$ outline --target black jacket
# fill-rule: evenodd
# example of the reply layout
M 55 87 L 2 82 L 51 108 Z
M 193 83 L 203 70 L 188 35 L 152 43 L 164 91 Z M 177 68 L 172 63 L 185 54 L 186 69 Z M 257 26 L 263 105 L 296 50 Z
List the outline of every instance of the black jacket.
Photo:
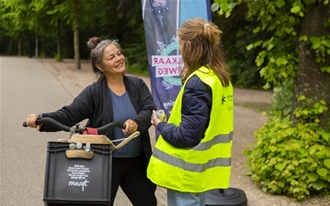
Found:
M 100 127 L 113 121 L 113 115 L 112 106 L 109 89 L 107 85 L 107 82 L 104 78 L 103 80 L 95 82 L 87 87 L 74 99 L 72 103 L 54 112 L 48 113 L 42 113 L 43 117 L 50 117 L 58 121 L 63 124 L 71 127 L 80 122 L 86 119 L 88 119 L 86 126 L 95 128 Z M 150 137 L 148 131 L 151 125 L 150 120 L 151 120 L 152 110 L 156 110 L 156 107 L 149 89 L 145 83 L 141 78 L 124 75 L 124 83 L 130 99 L 134 108 L 136 109 L 137 116 L 130 118 L 138 124 L 138 131 L 142 134 L 140 134 L 142 141 L 144 154 L 149 158 L 151 154 L 151 150 Z M 53 132 L 59 130 L 49 125 L 43 125 L 41 131 Z M 113 129 L 105 134 L 109 139 L 114 139 Z

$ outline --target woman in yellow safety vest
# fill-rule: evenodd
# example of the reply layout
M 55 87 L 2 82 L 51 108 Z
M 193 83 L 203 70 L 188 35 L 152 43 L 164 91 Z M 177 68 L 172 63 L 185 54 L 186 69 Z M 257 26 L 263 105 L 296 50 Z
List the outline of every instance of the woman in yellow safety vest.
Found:
M 167 189 L 167 201 L 169 206 L 205 206 L 206 191 L 213 189 L 225 189 L 229 187 L 231 164 L 231 153 L 233 129 L 233 88 L 230 81 L 230 75 L 220 49 L 220 36 L 221 32 L 216 25 L 201 18 L 194 18 L 186 21 L 178 30 L 178 34 L 184 67 L 181 73 L 183 85 L 176 99 L 167 123 L 160 120 L 154 110 L 151 122 L 161 134 L 158 139 L 148 166 L 147 175 L 149 179 L 156 184 Z

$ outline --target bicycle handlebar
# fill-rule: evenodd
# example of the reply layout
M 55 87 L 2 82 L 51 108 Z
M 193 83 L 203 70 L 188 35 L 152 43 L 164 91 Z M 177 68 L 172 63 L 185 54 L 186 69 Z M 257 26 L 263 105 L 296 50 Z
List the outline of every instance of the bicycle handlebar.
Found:
M 62 131 L 78 133 L 78 134 L 82 134 L 85 130 L 85 127 L 78 127 L 78 125 L 77 125 L 74 127 L 70 127 L 62 124 L 54 119 L 47 117 L 42 117 L 44 118 L 39 118 L 35 121 L 37 125 L 42 124 L 49 124 L 53 126 Z M 119 122 L 112 122 L 98 128 L 94 128 L 97 130 L 99 134 L 103 134 L 107 131 L 116 127 L 125 129 L 126 125 Z M 27 123 L 25 120 L 23 123 L 23 127 L 27 127 Z

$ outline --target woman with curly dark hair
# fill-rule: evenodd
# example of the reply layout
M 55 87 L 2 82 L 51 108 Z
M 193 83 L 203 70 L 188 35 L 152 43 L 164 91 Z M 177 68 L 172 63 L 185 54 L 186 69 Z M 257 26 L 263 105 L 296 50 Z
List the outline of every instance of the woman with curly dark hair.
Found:
M 132 140 L 123 147 L 113 151 L 112 168 L 111 203 L 113 205 L 119 185 L 134 206 L 157 206 L 157 201 L 155 195 L 156 185 L 151 182 L 146 176 L 147 165 L 152 152 L 148 130 L 151 126 L 150 119 L 152 112 L 156 107 L 149 89 L 145 83 L 141 78 L 125 75 L 126 67 L 126 59 L 117 40 L 101 39 L 97 37 L 89 39 L 87 44 L 91 51 L 90 56 L 92 69 L 98 76 L 98 80 L 92 84 L 88 86 L 74 99 L 72 103 L 54 112 L 28 115 L 27 120 L 28 126 L 35 128 L 40 131 L 57 131 L 57 129 L 49 125 L 36 125 L 35 122 L 39 116 L 52 118 L 65 125 L 72 126 L 88 118 L 87 127 L 97 128 L 112 122 L 121 122 L 127 126 L 124 129 L 116 128 L 104 134 L 111 140 L 122 138 L 139 130 L 140 135 Z

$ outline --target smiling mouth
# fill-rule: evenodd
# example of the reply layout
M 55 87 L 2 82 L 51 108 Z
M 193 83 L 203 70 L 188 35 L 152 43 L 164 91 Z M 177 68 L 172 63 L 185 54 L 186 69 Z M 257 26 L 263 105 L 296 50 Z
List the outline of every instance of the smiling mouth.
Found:
M 124 63 L 120 63 L 116 65 L 115 67 L 119 68 L 117 67 L 123 67 L 124 65 Z

